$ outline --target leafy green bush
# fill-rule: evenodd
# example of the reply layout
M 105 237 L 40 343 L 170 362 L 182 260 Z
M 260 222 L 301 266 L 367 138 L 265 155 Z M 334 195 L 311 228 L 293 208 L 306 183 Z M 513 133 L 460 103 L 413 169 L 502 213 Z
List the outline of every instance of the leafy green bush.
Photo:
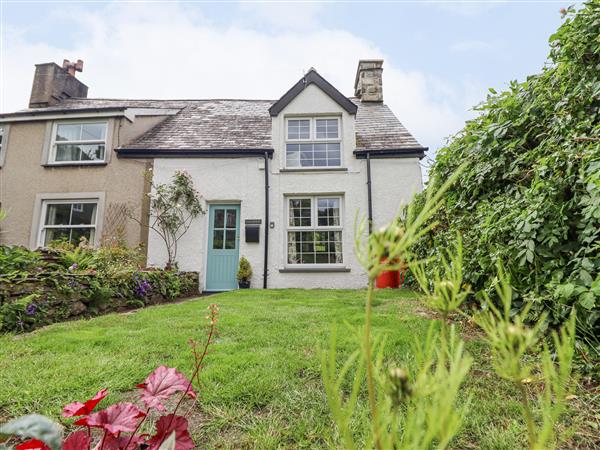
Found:
M 112 246 L 108 247 L 101 247 L 95 251 L 93 267 L 99 272 L 104 274 L 111 275 L 121 271 L 133 270 L 137 270 L 141 268 L 143 263 L 143 256 L 141 247 L 131 248 L 119 246 Z
M 488 281 L 495 276 L 498 260 L 504 264 L 514 287 L 512 307 L 516 312 L 529 307 L 528 320 L 535 320 L 548 312 L 546 326 L 555 327 L 566 321 L 573 309 L 577 312 L 578 337 L 593 346 L 597 345 L 600 332 L 600 43 L 597 36 L 600 25 L 600 3 L 588 1 L 582 8 L 565 10 L 566 21 L 550 39 L 549 64 L 539 73 L 520 83 L 513 81 L 504 93 L 491 90 L 486 101 L 477 108 L 480 113 L 439 152 L 430 173 L 433 180 L 445 180 L 463 164 L 465 169 L 460 178 L 444 195 L 444 204 L 430 221 L 437 224 L 419 240 L 414 251 L 420 259 L 431 258 L 441 268 L 440 250 L 455 242 L 457 233 L 462 234 L 464 250 L 464 278 L 482 302 L 484 291 L 498 301 Z M 414 201 L 417 207 L 425 202 L 422 194 Z M 437 191 L 439 184 L 433 181 L 427 190 Z
M 32 251 L 23 248 L 0 246 L 0 316 L 0 331 L 21 332 L 29 331 L 47 324 L 79 317 L 90 317 L 105 312 L 141 307 L 174 299 L 197 292 L 197 278 L 195 274 L 177 272 L 172 270 L 142 269 L 143 255 L 140 248 L 131 249 L 114 246 L 96 249 L 83 242 L 76 247 L 69 243 L 57 242 L 51 249 Z
M 239 268 L 237 274 L 237 281 L 249 281 L 252 277 L 253 273 L 251 265 L 247 258 L 242 256 L 239 261 Z
M 11 302 L 0 305 L 0 330 L 5 331 L 23 332 L 32 330 L 44 323 L 44 319 L 45 315 L 43 310 L 42 303 L 37 301 L 41 295 L 37 293 L 33 293 Z
M 11 247 L 5 246 L 0 246 L 0 276 L 10 274 L 19 271 L 33 270 L 39 265 L 40 259 L 40 255 L 23 247 L 19 247 L 15 246 Z

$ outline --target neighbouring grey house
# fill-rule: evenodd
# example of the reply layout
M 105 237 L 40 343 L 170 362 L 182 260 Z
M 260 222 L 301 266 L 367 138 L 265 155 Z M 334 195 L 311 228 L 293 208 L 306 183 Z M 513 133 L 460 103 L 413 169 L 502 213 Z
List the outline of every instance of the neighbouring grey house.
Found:
M 371 219 L 375 227 L 387 224 L 421 187 L 420 161 L 426 149 L 407 131 L 383 101 L 382 60 L 360 60 L 357 70 L 353 97 L 346 97 L 312 68 L 278 100 L 131 100 L 68 98 L 15 113 L 0 116 L 10 146 L 1 147 L 7 158 L 0 176 L 14 167 L 23 173 L 25 169 L 15 152 L 32 152 L 13 140 L 20 123 L 38 123 L 44 138 L 38 139 L 39 153 L 26 164 L 41 164 L 42 182 L 26 196 L 29 204 L 19 205 L 25 218 L 6 222 L 9 241 L 12 227 L 25 226 L 29 231 L 29 246 L 44 245 L 46 233 L 72 233 L 82 224 L 50 224 L 60 212 L 56 205 L 86 220 L 85 230 L 93 229 L 92 241 L 97 243 L 116 227 L 109 220 L 111 207 L 134 203 L 140 218 L 147 217 L 147 197 L 141 169 L 152 167 L 154 182 L 168 182 L 178 169 L 189 172 L 206 205 L 207 213 L 197 218 L 179 243 L 178 263 L 181 270 L 199 271 L 201 288 L 210 292 L 236 288 L 236 274 L 239 258 L 245 256 L 253 267 L 252 287 L 355 288 L 366 286 L 366 275 L 353 254 L 355 217 L 360 214 Z M 129 242 L 147 240 L 148 265 L 163 265 L 167 256 L 160 238 L 129 223 L 123 225 Z M 47 155 L 64 154 L 61 131 L 72 143 L 64 162 Z M 16 178 L 0 183 L 17 194 Z M 15 204 L 0 189 L 0 201 Z M 73 180 L 59 182 L 58 178 L 74 174 Z M 86 132 L 92 140 L 80 140 Z

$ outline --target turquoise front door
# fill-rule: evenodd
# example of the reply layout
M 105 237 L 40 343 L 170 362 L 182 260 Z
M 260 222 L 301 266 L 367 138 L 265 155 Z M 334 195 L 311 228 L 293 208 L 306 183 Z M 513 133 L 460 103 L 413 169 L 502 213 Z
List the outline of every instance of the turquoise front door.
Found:
M 231 290 L 237 288 L 237 273 L 239 257 L 240 213 L 240 205 L 209 205 L 209 223 L 206 280 L 206 291 L 218 291 Z

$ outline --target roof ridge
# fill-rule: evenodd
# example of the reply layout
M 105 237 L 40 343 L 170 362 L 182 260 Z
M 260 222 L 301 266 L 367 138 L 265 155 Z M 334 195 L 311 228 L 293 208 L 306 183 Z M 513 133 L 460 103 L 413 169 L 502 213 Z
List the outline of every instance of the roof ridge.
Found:
M 222 101 L 236 101 L 259 102 L 274 102 L 277 100 L 271 99 L 253 99 L 231 98 L 214 98 L 192 99 L 161 99 L 135 98 L 118 98 L 96 97 L 72 97 L 63 101 L 67 102 L 72 100 L 83 101 L 96 101 L 100 100 L 113 101 L 143 101 L 166 102 L 179 102 Z

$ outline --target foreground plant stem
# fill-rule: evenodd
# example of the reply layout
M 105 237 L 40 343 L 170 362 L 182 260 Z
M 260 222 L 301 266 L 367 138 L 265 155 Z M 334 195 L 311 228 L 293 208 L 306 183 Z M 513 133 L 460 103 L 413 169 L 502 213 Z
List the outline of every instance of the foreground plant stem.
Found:
M 380 450 L 381 446 L 379 436 L 377 414 L 377 410 L 373 364 L 371 354 L 372 350 L 371 345 L 371 324 L 372 302 L 374 294 L 374 280 L 371 276 L 369 280 L 365 312 L 365 335 L 364 340 L 367 375 L 367 383 L 369 399 L 370 413 L 371 411 L 374 442 L 376 448 Z
M 150 412 L 150 408 L 147 408 L 145 415 L 141 421 L 139 422 L 134 431 L 131 435 L 125 447 L 125 450 L 127 450 L 133 438 L 142 425 L 144 423 Z
M 107 436 L 107 432 L 105 429 L 101 442 L 99 449 L 100 447 L 100 450 L 103 450 L 104 448 L 104 444 Z
M 528 432 L 528 436 L 529 448 L 532 449 L 534 448 L 535 437 L 536 433 L 535 429 L 534 420 L 531 413 L 528 397 L 528 394 L 524 384 L 522 381 L 518 381 L 517 384 L 520 392 L 522 405 L 527 426 Z
M 172 424 L 176 414 L 184 398 L 191 390 L 193 381 L 198 375 L 202 367 L 202 363 L 208 352 L 208 348 L 212 341 L 216 326 L 216 305 L 211 305 L 210 322 L 210 328 L 206 342 L 202 353 L 199 359 L 195 358 L 196 363 L 195 368 L 185 391 L 181 396 L 173 411 L 168 425 L 165 429 L 169 430 Z M 159 449 L 162 444 L 167 437 L 166 432 L 158 446 Z

